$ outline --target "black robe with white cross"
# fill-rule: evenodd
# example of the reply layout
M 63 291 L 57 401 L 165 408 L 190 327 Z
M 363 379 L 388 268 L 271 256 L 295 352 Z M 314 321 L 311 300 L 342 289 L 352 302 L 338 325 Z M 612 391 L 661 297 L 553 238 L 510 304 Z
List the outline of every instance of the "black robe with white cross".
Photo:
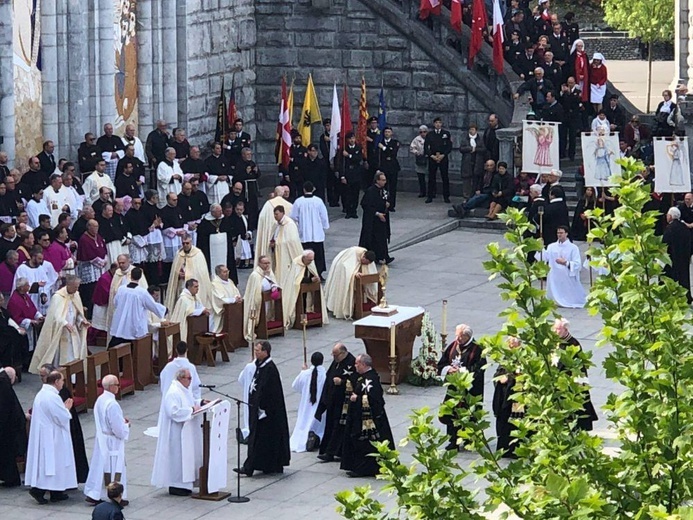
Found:
M 326 413 L 324 434 L 320 446 L 319 454 L 327 454 L 333 456 L 341 457 L 348 405 L 348 399 L 352 389 L 353 382 L 356 378 L 355 363 L 355 357 L 350 352 L 341 362 L 333 361 L 327 371 L 325 382 L 315 415 L 316 420 L 321 420 L 322 416 Z M 335 384 L 334 378 L 339 378 L 340 384 Z

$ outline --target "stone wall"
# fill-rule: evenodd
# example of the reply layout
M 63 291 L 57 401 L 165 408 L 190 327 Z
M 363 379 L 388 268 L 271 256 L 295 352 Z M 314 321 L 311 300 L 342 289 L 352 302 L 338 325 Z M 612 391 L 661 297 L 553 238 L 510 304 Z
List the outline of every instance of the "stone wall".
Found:
M 256 118 L 257 122 L 256 152 L 259 162 L 272 169 L 276 122 L 279 110 L 281 75 L 295 79 L 294 126 L 301 109 L 308 74 L 312 72 L 323 118 L 330 117 L 333 85 L 337 83 L 340 100 L 343 84 L 347 83 L 350 93 L 352 121 L 357 123 L 361 76 L 366 78 L 369 114 L 377 114 L 380 84 L 384 85 L 387 107 L 387 119 L 402 144 L 400 159 L 405 169 L 413 169 L 413 159 L 409 157 L 408 146 L 421 123 L 431 125 L 434 117 L 442 116 L 446 128 L 451 129 L 455 144 L 470 122 L 476 122 L 484 126 L 492 104 L 467 89 L 417 44 L 413 36 L 403 33 L 360 0 L 333 0 L 330 8 L 323 10 L 313 7 L 310 0 L 300 0 L 279 4 L 274 0 L 255 0 L 257 32 L 256 65 Z M 405 1 L 396 16 L 409 18 L 409 2 Z M 319 124 L 313 127 L 314 141 L 322 130 Z M 453 154 L 453 170 L 458 168 L 459 154 Z M 459 56 L 453 56 L 459 63 L 460 70 L 464 67 Z M 449 49 L 441 48 L 441 54 L 444 58 Z

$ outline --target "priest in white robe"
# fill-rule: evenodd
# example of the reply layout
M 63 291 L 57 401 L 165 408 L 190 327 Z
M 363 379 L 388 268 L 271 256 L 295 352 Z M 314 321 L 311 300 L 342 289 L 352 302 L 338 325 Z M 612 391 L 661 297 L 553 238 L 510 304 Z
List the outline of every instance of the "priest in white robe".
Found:
M 191 279 L 186 280 L 184 289 L 177 300 L 173 311 L 170 316 L 170 321 L 174 323 L 179 323 L 180 327 L 180 338 L 187 338 L 187 317 L 204 315 L 209 316 L 210 312 L 200 300 L 198 296 L 200 289 L 200 282 L 192 277 Z M 173 353 L 169 352 L 169 356 Z
M 78 202 L 74 199 L 73 194 L 67 187 L 63 186 L 62 176 L 59 174 L 53 174 L 50 178 L 50 186 L 45 189 L 43 193 L 43 200 L 48 209 L 51 220 L 51 227 L 54 228 L 59 224 L 58 219 L 61 213 L 66 213 L 71 215 L 76 214 L 73 210 Z
M 139 159 L 142 163 L 147 164 L 148 161 L 145 153 L 145 149 L 143 144 L 140 138 L 135 135 L 135 126 L 131 124 L 126 125 L 124 134 L 121 138 L 123 142 L 123 146 L 125 149 L 128 145 L 132 145 L 134 149 L 134 156 Z
M 242 304 L 242 298 L 238 289 L 232 280 L 229 279 L 229 269 L 224 265 L 217 265 L 215 269 L 215 275 L 212 284 L 212 302 L 210 320 L 210 332 L 222 333 L 224 313 L 224 305 L 229 304 Z
M 143 275 L 142 268 L 133 268 L 130 274 L 131 281 L 117 290 L 113 305 L 115 310 L 109 331 L 111 338 L 109 347 L 142 338 L 148 334 L 148 313 L 152 313 L 163 320 L 167 309 L 161 304 L 156 302 L 146 289 L 141 286 L 140 282 Z
M 28 280 L 30 284 L 29 296 L 39 312 L 45 316 L 48 310 L 51 299 L 59 279 L 58 275 L 50 262 L 44 262 L 43 258 L 43 254 L 41 246 L 33 246 L 30 251 L 30 259 L 18 266 L 14 276 L 13 289 L 17 288 L 17 282 L 20 278 L 24 278 Z
M 298 198 L 294 203 L 291 215 L 291 219 L 295 221 L 297 225 L 301 242 L 304 249 L 309 249 L 315 252 L 315 260 L 317 271 L 322 279 L 322 273 L 327 270 L 324 250 L 325 232 L 329 227 L 329 219 L 327 209 L 322 199 L 314 195 L 315 188 L 312 182 L 308 181 L 303 184 L 303 196 Z
M 252 345 L 255 339 L 255 330 L 259 322 L 263 293 L 269 292 L 276 295 L 281 295 L 281 290 L 277 278 L 272 270 L 270 259 L 266 256 L 261 256 L 258 261 L 258 265 L 251 273 L 248 279 L 244 295 L 244 337 Z M 274 306 L 281 303 L 277 301 L 266 302 L 265 311 L 269 321 L 274 320 Z
M 106 173 L 106 163 L 102 158 L 96 162 L 95 171 L 88 176 L 84 181 L 82 186 L 85 196 L 85 202 L 91 204 L 100 198 L 100 189 L 103 187 L 109 188 L 113 194 L 116 192 L 114 184 L 110 177 Z
M 354 246 L 341 251 L 334 259 L 329 270 L 324 290 L 326 297 L 326 307 L 338 319 L 352 319 L 354 307 L 354 287 L 355 279 L 363 275 L 377 274 L 376 257 L 374 253 L 358 246 Z M 377 284 L 367 284 L 364 289 L 364 298 L 377 305 L 378 288 Z
M 109 374 L 102 378 L 103 393 L 97 398 L 94 408 L 95 438 L 93 454 L 90 462 L 88 478 L 83 489 L 88 503 L 95 505 L 108 499 L 106 486 L 110 483 L 116 481 L 122 484 L 124 490 L 122 495 L 121 506 L 128 506 L 127 495 L 127 480 L 125 458 L 125 444 L 129 437 L 129 420 L 125 418 L 116 397 L 119 387 L 119 380 L 115 375 Z
M 320 352 L 314 352 L 311 357 L 311 368 L 305 366 L 292 383 L 293 390 L 301 394 L 295 427 L 290 438 L 290 449 L 294 452 L 307 452 L 308 435 L 312 430 L 321 440 L 324 434 L 325 424 L 325 418 L 324 413 L 320 422 L 314 418 L 326 378 L 326 371 L 323 365 L 324 357 Z
M 132 276 L 132 272 L 135 267 L 131 262 L 130 254 L 119 254 L 116 259 L 118 267 L 114 272 L 109 291 L 109 297 L 106 322 L 109 333 L 113 322 L 113 317 L 116 309 L 114 302 L 117 291 L 122 287 L 126 286 L 133 281 Z M 148 287 L 147 281 L 143 271 L 137 281 L 137 285 L 146 291 Z M 165 307 L 164 312 L 165 315 Z
M 80 278 L 70 275 L 66 277 L 66 285 L 55 293 L 52 299 L 36 345 L 29 369 L 29 373 L 38 374 L 41 366 L 45 364 L 52 364 L 56 366 L 78 359 L 86 359 L 88 353 L 86 337 L 88 329 L 91 325 L 84 315 L 84 310 L 78 290 L 80 283 Z
M 198 373 L 194 364 L 190 362 L 187 356 L 188 348 L 186 341 L 180 341 L 175 348 L 176 357 L 167 363 L 159 375 L 159 384 L 162 397 L 162 404 L 167 392 L 175 378 L 176 373 L 180 370 L 185 369 L 190 371 L 192 379 L 190 389 L 196 401 L 201 399 L 201 382 Z
M 200 282 L 200 293 L 198 297 L 205 307 L 210 307 L 211 297 L 211 282 L 208 267 L 204 255 L 201 250 L 193 245 L 191 236 L 186 234 L 181 237 L 182 243 L 182 247 L 174 257 L 168 281 L 165 301 L 165 305 L 170 313 L 175 306 L 176 301 L 181 293 L 187 280 L 194 278 Z
M 171 193 L 180 194 L 182 190 L 183 173 L 178 163 L 175 159 L 176 150 L 170 147 L 165 150 L 165 159 L 158 164 L 156 173 L 157 177 L 157 187 L 159 198 L 158 206 L 161 208 L 166 205 L 166 194 Z
M 202 462 L 202 448 L 201 415 L 192 415 L 204 402 L 194 397 L 190 388 L 192 379 L 190 371 L 182 368 L 176 374 L 175 380 L 170 386 L 163 400 L 162 411 L 158 425 L 158 437 L 151 483 L 156 488 L 168 487 L 169 494 L 177 496 L 189 496 L 198 477 L 198 470 Z
M 543 260 L 548 263 L 550 268 L 547 278 L 547 297 L 555 301 L 558 306 L 568 308 L 583 308 L 586 304 L 586 293 L 580 281 L 580 272 L 582 268 L 582 263 L 579 248 L 568 239 L 569 227 L 561 225 L 557 230 L 557 241 L 549 245 L 543 252 Z M 536 257 L 540 258 L 539 252 Z
M 264 204 L 258 218 L 258 224 L 256 232 L 255 249 L 255 266 L 257 266 L 259 257 L 270 254 L 270 243 L 276 221 L 274 215 L 274 209 L 280 205 L 284 208 L 285 215 L 290 218 L 293 206 L 285 197 L 289 196 L 290 191 L 288 186 L 277 186 L 273 193 L 273 197 Z
M 288 329 L 292 327 L 296 319 L 296 305 L 299 297 L 301 297 L 299 292 L 302 284 L 308 284 L 320 281 L 315 262 L 315 255 L 313 251 L 309 250 L 304 250 L 302 254 L 294 258 L 292 262 L 291 267 L 284 277 L 282 283 L 282 299 L 284 326 Z M 324 294 L 322 286 L 320 286 L 321 304 L 319 308 L 315 308 L 313 294 L 305 294 L 304 308 L 306 313 L 320 313 L 323 325 L 329 322 Z
M 45 504 L 49 501 L 45 498 L 46 491 L 50 491 L 51 500 L 55 502 L 65 500 L 69 498 L 65 490 L 77 488 L 78 484 L 70 429 L 71 409 L 74 401 L 70 398 L 63 403 L 59 393 L 65 383 L 64 376 L 59 372 L 52 372 L 46 377 L 46 382 L 36 396 L 33 403 L 26 461 L 25 485 L 32 487 L 28 493 L 40 504 Z
M 276 207 L 274 211 L 275 219 L 275 225 L 270 243 L 270 256 L 273 270 L 281 282 L 288 271 L 294 258 L 302 253 L 303 249 L 298 232 L 298 228 L 293 220 L 285 215 L 282 205 Z

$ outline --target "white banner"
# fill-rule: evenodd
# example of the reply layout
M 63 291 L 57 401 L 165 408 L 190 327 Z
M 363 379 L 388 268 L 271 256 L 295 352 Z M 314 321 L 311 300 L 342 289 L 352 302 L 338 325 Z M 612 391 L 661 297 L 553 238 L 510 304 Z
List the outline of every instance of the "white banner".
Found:
M 613 186 L 617 184 L 611 180 L 612 175 L 621 175 L 621 167 L 615 161 L 620 157 L 619 144 L 619 133 L 614 133 L 608 134 L 600 133 L 596 135 L 591 132 L 586 132 L 581 134 L 581 144 L 583 160 L 585 186 L 600 187 Z
M 653 137 L 654 151 L 655 173 L 655 191 L 659 193 L 686 193 L 691 191 L 691 175 L 688 142 L 688 137 L 675 137 L 671 138 Z
M 522 171 L 539 174 L 547 174 L 553 169 L 560 169 L 559 136 L 558 128 L 560 123 L 554 122 L 532 121 L 524 120 L 523 125 L 522 158 Z
M 227 441 L 230 413 L 230 401 L 224 400 L 213 408 L 212 412 L 210 432 L 210 445 L 209 462 L 208 485 L 208 493 L 216 493 L 227 486 Z

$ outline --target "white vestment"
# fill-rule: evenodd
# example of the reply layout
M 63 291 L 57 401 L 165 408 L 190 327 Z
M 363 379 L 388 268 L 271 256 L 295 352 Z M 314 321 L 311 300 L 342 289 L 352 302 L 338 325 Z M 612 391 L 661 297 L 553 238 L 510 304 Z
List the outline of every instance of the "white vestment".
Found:
M 188 289 L 184 289 L 183 291 L 176 301 L 175 307 L 170 316 L 170 320 L 175 323 L 179 323 L 180 327 L 180 336 L 182 341 L 187 341 L 187 316 L 197 316 L 201 315 L 205 308 L 201 301 L 190 293 Z M 173 353 L 169 352 L 169 356 Z
M 245 260 L 252 259 L 252 251 L 250 243 L 252 239 L 252 232 L 247 230 L 246 235 L 239 235 L 237 238 L 237 243 L 235 247 L 235 258 L 242 261 Z M 246 215 L 242 215 L 239 217 L 243 220 L 245 229 L 248 230 L 248 219 Z
M 39 216 L 42 214 L 50 214 L 48 207 L 43 199 L 41 201 L 37 201 L 32 198 L 27 202 L 26 206 L 26 210 L 28 218 L 29 225 L 34 229 L 39 227 Z
M 286 273 L 282 281 L 282 302 L 284 326 L 288 329 L 292 327 L 296 318 L 296 307 L 300 293 L 301 286 L 307 268 L 311 277 L 318 278 L 318 274 L 314 260 L 307 266 L 304 265 L 302 256 L 298 255 L 293 261 L 290 268 Z M 314 298 L 313 293 L 305 295 L 305 300 L 304 311 L 307 313 L 320 313 L 322 318 L 322 323 L 326 324 L 329 322 L 326 305 L 326 301 L 322 285 L 320 285 L 321 307 L 317 309 L 314 304 Z
M 299 198 L 294 202 L 291 217 L 297 224 L 301 243 L 312 242 L 324 242 L 325 238 L 325 230 L 329 229 L 329 217 L 324 203 L 319 197 L 313 196 L 304 196 Z
M 94 449 L 89 468 L 89 473 L 84 488 L 84 495 L 95 500 L 108 500 L 104 475 L 109 474 L 109 482 L 118 481 L 123 485 L 124 489 L 122 498 L 127 500 L 127 484 L 125 458 L 125 443 L 129 437 L 129 426 L 125 421 L 122 410 L 113 393 L 105 391 L 97 398 L 94 408 L 95 436 Z
M 114 272 L 109 289 L 109 295 L 106 321 L 107 325 L 107 331 L 109 331 L 109 336 L 115 310 L 115 305 L 114 301 L 117 292 L 121 287 L 125 286 L 132 281 L 131 276 L 132 271 L 135 267 L 134 265 L 130 265 L 130 267 L 124 271 L 119 268 Z M 143 273 L 138 282 L 139 286 L 146 290 L 148 287 L 148 283 Z M 132 339 L 141 337 L 140 335 Z
M 174 381 L 170 386 L 163 400 L 162 411 L 158 425 L 158 437 L 151 483 L 155 488 L 174 487 L 191 490 L 196 479 L 202 462 L 202 445 L 201 416 L 192 417 L 193 407 L 201 402 L 195 399 L 190 389 L 185 387 L 178 381 Z
M 51 385 L 43 385 L 33 402 L 31 424 L 26 461 L 25 485 L 45 490 L 62 491 L 78 487 L 72 440 L 70 433 L 70 426 L 71 414 L 64 404 L 57 389 Z
M 290 217 L 292 213 L 293 204 L 281 197 L 276 197 L 267 201 L 260 212 L 258 219 L 255 242 L 255 250 L 254 265 L 257 266 L 259 256 L 269 256 L 270 252 L 270 242 L 276 222 L 274 218 L 274 208 L 280 205 L 284 207 L 286 217 Z
M 142 338 L 148 334 L 148 318 L 147 311 L 151 312 L 163 319 L 167 309 L 161 304 L 157 303 L 147 290 L 138 285 L 134 287 L 124 285 L 117 290 L 114 302 L 115 310 L 110 329 L 110 336 L 130 340 Z
M 301 394 L 297 415 L 296 423 L 290 439 L 290 449 L 294 452 L 305 452 L 309 432 L 313 431 L 321 440 L 324 434 L 326 414 L 323 414 L 321 422 L 316 421 L 314 416 L 318 405 L 326 377 L 326 369 L 322 366 L 318 366 L 301 371 L 292 384 L 292 388 L 297 392 Z M 317 389 L 314 403 L 310 403 L 310 387 L 313 370 L 317 370 Z
M 43 196 L 43 200 L 49 212 L 51 219 L 51 227 L 56 228 L 58 225 L 58 219 L 65 206 L 69 207 L 70 211 L 66 212 L 72 215 L 76 206 L 76 202 L 70 189 L 64 186 L 61 186 L 57 193 L 51 185 L 44 190 Z
M 201 382 L 197 371 L 195 365 L 190 362 L 187 357 L 176 357 L 165 365 L 159 376 L 159 383 L 162 396 L 162 402 L 171 384 L 175 379 L 175 375 L 178 370 L 185 369 L 189 370 L 192 378 L 190 388 L 195 399 L 197 400 L 201 399 L 201 390 L 200 388 Z
M 209 174 L 206 183 L 206 193 L 210 204 L 220 204 L 224 196 L 230 193 L 230 187 L 231 177 L 227 175 L 225 181 L 219 179 L 219 176 Z
M 273 230 L 271 240 L 274 240 L 274 245 L 269 256 L 272 264 L 272 269 L 281 283 L 289 270 L 290 270 L 293 259 L 302 254 L 303 249 L 296 224 L 291 218 L 284 216 L 280 222 L 275 222 L 275 226 Z
M 45 316 L 49 307 L 50 301 L 56 287 L 59 278 L 53 266 L 50 262 L 45 261 L 36 267 L 31 267 L 27 262 L 23 263 L 17 268 L 13 282 L 13 290 L 15 290 L 17 281 L 21 278 L 26 278 L 29 282 L 30 286 L 36 283 L 45 282 L 44 286 L 38 286 L 38 293 L 29 293 L 29 296 L 39 312 Z
M 83 183 L 83 189 L 85 196 L 85 201 L 90 204 L 91 204 L 99 198 L 99 191 L 101 187 L 107 187 L 115 194 L 115 187 L 112 180 L 106 173 L 102 174 L 95 171 L 89 175 Z
M 547 297 L 554 300 L 560 307 L 573 308 L 583 308 L 586 303 L 586 293 L 580 281 L 580 272 L 582 268 L 581 256 L 578 247 L 568 240 L 564 242 L 555 242 L 549 245 L 543 252 L 543 260 L 549 264 L 550 270 L 547 277 Z M 561 265 L 555 261 L 560 258 L 567 260 L 567 265 Z
M 139 159 L 145 164 L 147 164 L 147 159 L 142 141 L 136 136 L 133 137 L 133 141 L 128 140 L 124 135 L 121 139 L 125 147 L 128 145 L 132 144 L 134 148 L 134 156 Z
M 173 175 L 179 175 L 181 180 L 183 177 L 183 173 L 177 161 L 174 161 L 172 166 L 169 166 L 165 161 L 161 161 L 157 167 L 156 176 L 157 174 L 157 187 L 159 198 L 158 208 L 163 208 L 166 204 L 166 194 L 171 193 L 180 194 L 182 190 L 182 182 L 178 179 L 173 179 Z
M 375 262 L 365 265 L 360 262 L 367 249 L 355 246 L 344 250 L 335 257 L 330 267 L 324 288 L 327 309 L 333 313 L 336 319 L 351 319 L 353 314 L 354 298 L 354 282 L 357 272 L 364 275 L 377 274 L 377 268 Z M 368 284 L 364 289 L 365 298 L 377 304 L 377 284 Z
M 224 304 L 235 304 L 237 301 L 236 297 L 240 297 L 240 293 L 233 281 L 229 280 L 225 281 L 215 275 L 212 284 L 212 306 L 210 318 L 210 331 L 218 333 L 222 331 L 223 324 L 224 308 Z
M 243 398 L 244 403 L 248 403 L 250 386 L 257 368 L 255 362 L 252 361 L 246 365 L 239 375 L 238 380 L 242 390 Z M 242 404 L 242 425 L 241 429 L 243 437 L 247 438 L 250 432 L 249 425 L 249 406 L 246 404 Z

